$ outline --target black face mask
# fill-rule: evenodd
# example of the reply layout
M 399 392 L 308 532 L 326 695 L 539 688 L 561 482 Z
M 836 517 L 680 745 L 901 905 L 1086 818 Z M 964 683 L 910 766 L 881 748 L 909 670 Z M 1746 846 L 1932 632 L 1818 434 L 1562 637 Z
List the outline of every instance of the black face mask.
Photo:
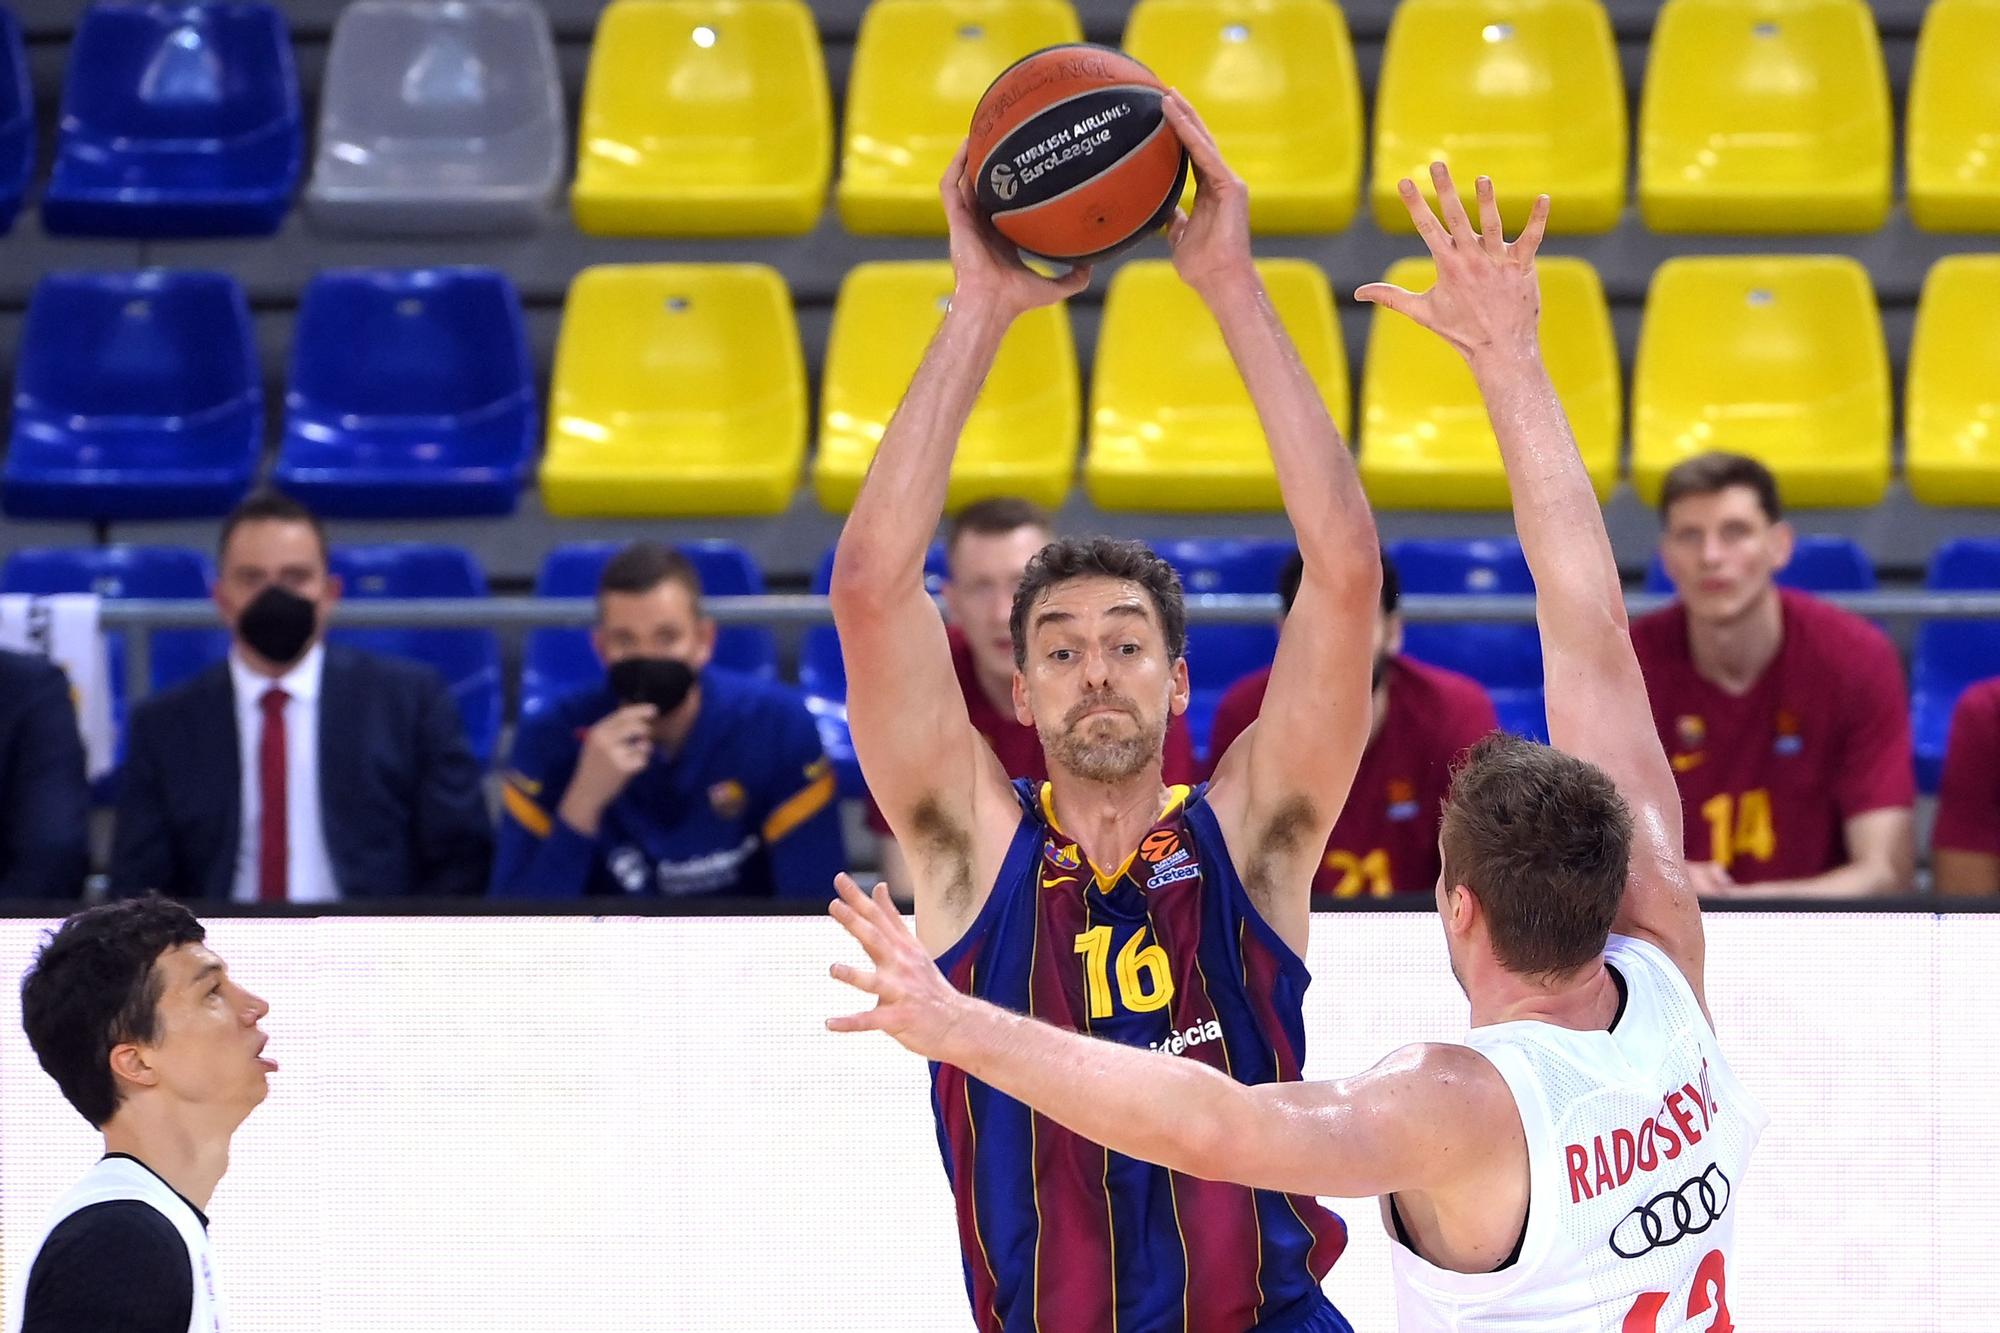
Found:
M 316 603 L 274 583 L 266 587 L 241 611 L 236 624 L 237 635 L 256 653 L 274 663 L 289 666 L 304 653 L 317 628 Z
M 613 663 L 608 669 L 609 687 L 621 704 L 652 704 L 662 716 L 672 712 L 685 700 L 696 682 L 696 673 L 684 662 L 670 658 L 632 657 Z

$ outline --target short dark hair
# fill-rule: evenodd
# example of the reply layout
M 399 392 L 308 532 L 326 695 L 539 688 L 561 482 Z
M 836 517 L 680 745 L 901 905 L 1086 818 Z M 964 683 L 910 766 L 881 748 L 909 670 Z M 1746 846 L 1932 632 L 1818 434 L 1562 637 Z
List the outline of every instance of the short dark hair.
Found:
M 1628 874 L 1632 823 L 1629 808 L 1606 773 L 1569 753 L 1497 731 L 1473 745 L 1455 773 L 1442 816 L 1441 838 L 1445 883 L 1472 889 L 1485 910 L 1496 957 L 1509 970 L 1525 976 L 1559 976 L 1585 965 L 1602 952 L 1623 896 Z
M 69 1101 L 93 1126 L 102 1127 L 116 1111 L 120 1094 L 107 1062 L 112 1048 L 126 1042 L 151 1042 L 157 1039 L 157 1008 L 163 985 L 155 966 L 160 955 L 176 947 L 204 941 L 205 929 L 185 905 L 154 895 L 96 906 L 74 914 L 47 937 L 21 984 L 22 1024 L 39 1061 Z
M 668 583 L 678 583 L 688 590 L 698 614 L 703 591 L 699 572 L 687 556 L 671 546 L 651 541 L 636 541 L 619 550 L 605 565 L 598 580 L 597 593 L 600 603 L 606 594 L 644 594 Z
M 1684 498 L 1711 495 L 1738 486 L 1750 489 L 1755 495 L 1766 518 L 1775 523 L 1783 517 L 1778 488 L 1774 475 L 1763 463 L 1749 456 L 1723 452 L 1708 452 L 1689 457 L 1670 469 L 1663 480 L 1659 508 L 1660 520 L 1664 523 L 1672 506 Z
M 1078 578 L 1105 577 L 1138 583 L 1146 592 L 1160 620 L 1170 662 L 1186 655 L 1186 610 L 1180 577 L 1171 565 L 1142 542 L 1101 537 L 1063 538 L 1051 542 L 1030 559 L 1015 595 L 1010 616 L 1010 629 L 1017 667 L 1026 665 L 1030 613 L 1036 600 L 1050 588 Z
M 1284 614 L 1288 616 L 1294 604 L 1303 577 L 1303 560 L 1295 550 L 1281 570 L 1278 589 Z M 1400 596 L 1400 580 L 1397 568 L 1385 549 L 1380 552 L 1381 568 L 1381 608 L 1384 615 L 1394 614 L 1399 604 Z
M 1053 532 L 1050 514 L 1039 505 L 1019 497 L 1000 496 L 982 499 L 967 505 L 951 518 L 947 528 L 945 548 L 948 556 L 966 534 L 1003 535 L 1029 526 L 1045 532 Z
M 225 556 L 231 537 L 238 528 L 252 522 L 286 522 L 305 524 L 314 534 L 321 552 L 322 562 L 326 562 L 329 546 L 324 525 L 318 516 L 303 504 L 275 489 L 263 488 L 252 492 L 239 502 L 224 520 L 217 545 L 218 563 Z

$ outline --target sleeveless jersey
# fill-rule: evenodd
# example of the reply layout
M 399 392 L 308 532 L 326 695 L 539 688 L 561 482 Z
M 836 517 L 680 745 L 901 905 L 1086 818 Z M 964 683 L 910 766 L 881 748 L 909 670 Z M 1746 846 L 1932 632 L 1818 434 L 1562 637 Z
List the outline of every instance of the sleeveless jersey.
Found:
M 1613 934 L 1604 957 L 1627 988 L 1622 1013 L 1609 1031 L 1578 1031 L 1530 1020 L 1472 1029 L 1466 1043 L 1489 1059 L 1507 1081 L 1521 1116 L 1530 1161 L 1530 1203 L 1521 1252 L 1515 1264 L 1488 1274 L 1456 1274 L 1431 1265 L 1390 1234 L 1400 1327 L 1406 1333 L 1452 1333 L 1531 1328 L 1540 1333 L 1668 1333 L 1730 1329 L 1727 1287 L 1738 1191 L 1767 1116 L 1733 1075 L 1685 977 L 1663 951 L 1644 941 Z
M 933 1065 L 933 1104 L 941 1151 L 954 1194 L 969 1297 L 980 1333 L 1242 1333 L 1246 1330 L 1348 1329 L 1318 1285 L 1345 1246 L 1345 1225 L 1313 1199 L 1200 1180 L 1107 1151 L 949 1066 Z M 1047 784 L 1015 783 L 1024 812 L 991 896 L 967 932 L 937 963 L 959 990 L 1061 1027 L 1206 1063 L 1246 1084 L 1298 1079 L 1304 1052 L 1302 997 L 1310 979 L 1304 964 L 1257 913 L 1233 867 L 1203 787 L 1174 787 L 1165 811 L 1116 874 L 1097 872 L 1056 824 Z
M 192 1299 L 188 1333 L 221 1333 L 223 1309 L 215 1287 L 207 1230 L 187 1202 L 150 1170 L 129 1158 L 110 1156 L 100 1160 L 56 1202 L 36 1246 L 37 1254 L 55 1228 L 70 1216 L 96 1204 L 136 1200 L 150 1205 L 172 1224 L 187 1247 L 192 1281 Z

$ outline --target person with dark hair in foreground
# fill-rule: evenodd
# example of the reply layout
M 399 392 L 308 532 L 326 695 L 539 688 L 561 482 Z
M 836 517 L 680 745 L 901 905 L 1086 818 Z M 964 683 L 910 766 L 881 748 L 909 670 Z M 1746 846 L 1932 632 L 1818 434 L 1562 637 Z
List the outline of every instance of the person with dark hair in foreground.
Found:
M 826 897 L 827 878 L 843 859 L 834 777 L 809 711 L 786 688 L 711 666 L 717 626 L 702 612 L 699 573 L 683 553 L 657 543 L 637 542 L 613 555 L 600 576 L 592 641 L 607 677 L 523 720 L 503 780 L 501 825 L 491 891 L 501 897 L 748 895 Z
M 1382 554 L 1382 595 L 1374 626 L 1370 734 L 1347 799 L 1331 834 L 1314 880 L 1314 895 L 1342 899 L 1430 893 L 1440 870 L 1437 830 L 1452 767 L 1472 744 L 1499 727 L 1492 700 L 1477 681 L 1404 655 L 1401 617 L 1398 612 L 1400 584 L 1394 562 Z M 1211 751 L 1220 754 L 1258 715 L 1271 672 L 1266 667 L 1234 681 L 1220 700 L 1214 716 Z M 1288 615 L 1298 589 L 1300 562 L 1295 555 L 1281 571 L 1278 592 Z
M 873 971 L 836 963 L 832 975 L 877 999 L 873 1010 L 828 1021 L 833 1031 L 877 1031 L 1109 1149 L 1194 1177 L 1307 1195 L 1380 1195 L 1404 1333 L 1556 1329 L 1571 1333 L 1644 1333 L 1685 1324 L 1726 1329 L 1728 1265 L 1744 1169 L 1767 1119 L 1726 1064 L 1706 1013 L 1700 907 L 1687 879 L 1674 777 L 1653 730 L 1604 520 L 1538 349 L 1535 259 L 1549 204 L 1540 198 L 1519 241 L 1505 243 L 1490 182 L 1480 177 L 1476 232 L 1441 163 L 1431 168 L 1444 226 L 1407 179 L 1400 193 L 1438 265 L 1435 286 L 1422 295 L 1375 283 L 1357 292 L 1442 335 L 1468 359 L 1494 424 L 1512 490 L 1517 527 L 1536 583 L 1553 748 L 1497 733 L 1476 746 L 1455 779 L 1442 822 L 1442 872 L 1435 890 L 1452 969 L 1470 1003 L 1472 1029 L 1464 1044 L 1411 1045 L 1351 1079 L 1245 1086 L 1182 1054 L 1103 1043 L 962 994 L 946 979 L 880 893 L 872 900 L 843 876 L 831 912 L 868 951 Z
M 1009 325 L 1022 313 L 1078 292 L 1089 274 L 1040 278 L 974 214 L 961 151 L 941 184 L 957 288 L 943 322 L 888 429 L 838 544 L 829 595 L 847 666 L 849 722 L 864 775 L 909 864 L 922 945 L 959 987 L 1058 1025 L 1142 1048 L 1188 1035 L 1188 1057 L 1250 1084 L 1297 1078 L 1302 1053 L 1310 881 L 1368 735 L 1369 624 L 1380 589 L 1376 531 L 1350 454 L 1264 290 L 1251 254 L 1246 192 L 1185 100 L 1168 95 L 1164 114 L 1189 151 L 1199 184 L 1192 213 L 1168 225 L 1173 264 L 1215 319 L 1258 413 L 1304 562 L 1299 597 L 1273 666 L 1261 721 L 1239 736 L 1207 785 L 1163 783 L 1163 738 L 1189 700 L 1185 604 L 1174 568 L 1141 543 L 1100 537 L 1051 541 L 1028 562 L 1008 610 L 1013 715 L 1038 730 L 1050 779 L 1013 782 L 969 718 L 944 627 L 922 583 L 925 551 L 945 501 L 953 449 Z M 978 1328 L 1242 1333 L 1249 1328 L 1330 1333 L 1349 1327 L 1319 1286 L 1346 1242 L 1343 1224 L 1314 1200 L 1200 1180 L 1109 1153 L 952 1068 L 935 1070 L 933 1105 L 956 1208 L 968 1296 Z
M 215 1333 L 224 1326 L 204 1211 L 229 1162 L 231 1136 L 264 1097 L 277 1064 L 263 1055 L 267 1039 L 258 1026 L 270 1006 L 231 977 L 225 963 L 206 945 L 204 927 L 182 904 L 151 895 L 91 908 L 70 917 L 49 936 L 21 985 L 23 1026 L 38 1060 L 76 1110 L 103 1133 L 105 1156 L 57 1202 L 27 1273 L 22 1333 Z

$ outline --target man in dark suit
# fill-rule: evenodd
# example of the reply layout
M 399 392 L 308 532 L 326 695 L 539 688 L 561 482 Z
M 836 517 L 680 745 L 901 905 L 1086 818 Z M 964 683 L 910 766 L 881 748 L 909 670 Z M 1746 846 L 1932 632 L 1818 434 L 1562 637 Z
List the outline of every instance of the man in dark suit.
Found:
M 492 838 L 479 772 L 444 684 L 430 668 L 322 642 L 326 621 L 340 594 L 339 580 L 328 572 L 324 533 L 315 515 L 284 496 L 252 495 L 224 522 L 214 600 L 233 637 L 228 661 L 135 707 L 129 723 L 111 873 L 114 894 L 158 890 L 178 897 L 245 902 L 324 902 L 350 898 L 481 893 L 488 873 Z
M 80 897 L 88 867 L 87 837 L 88 793 L 85 756 L 67 678 L 57 666 L 32 655 L 0 650 L 0 899 L 56 900 Z

